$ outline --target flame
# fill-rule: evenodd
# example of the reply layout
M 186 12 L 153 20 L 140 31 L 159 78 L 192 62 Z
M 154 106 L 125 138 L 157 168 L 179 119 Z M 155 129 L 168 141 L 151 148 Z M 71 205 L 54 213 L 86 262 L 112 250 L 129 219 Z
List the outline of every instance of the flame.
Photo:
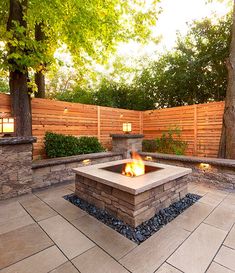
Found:
M 123 169 L 122 174 L 127 176 L 130 177 L 141 176 L 139 175 L 145 174 L 145 167 L 144 163 L 141 158 L 136 152 L 132 152 L 132 156 L 133 162 L 126 163 L 124 170 Z

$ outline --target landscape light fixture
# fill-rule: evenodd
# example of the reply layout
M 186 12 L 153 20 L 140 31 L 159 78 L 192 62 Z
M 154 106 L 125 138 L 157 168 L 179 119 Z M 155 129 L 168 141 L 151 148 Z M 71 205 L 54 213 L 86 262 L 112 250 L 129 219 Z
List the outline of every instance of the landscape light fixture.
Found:
M 123 132 L 127 134 L 131 132 L 132 130 L 132 124 L 130 123 L 123 123 Z
M 0 118 L 0 134 L 2 134 L 6 137 L 7 136 L 11 136 L 14 132 L 14 118 L 12 117 L 3 117 L 5 118 Z

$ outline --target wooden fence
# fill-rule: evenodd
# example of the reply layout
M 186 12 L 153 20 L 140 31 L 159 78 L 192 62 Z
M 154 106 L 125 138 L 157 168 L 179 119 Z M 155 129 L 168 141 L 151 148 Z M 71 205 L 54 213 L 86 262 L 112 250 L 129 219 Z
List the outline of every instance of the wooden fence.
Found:
M 152 139 L 161 136 L 163 132 L 167 132 L 169 128 L 178 127 L 182 130 L 182 139 L 188 142 L 188 147 L 187 154 L 192 155 L 212 157 L 216 157 L 218 149 L 222 123 L 222 118 L 224 107 L 224 102 L 218 102 L 165 109 L 148 111 L 136 111 L 82 104 L 35 98 L 32 101 L 32 111 L 33 135 L 37 137 L 37 142 L 34 146 L 34 159 L 44 155 L 44 148 L 43 141 L 45 132 L 48 131 L 79 136 L 87 135 L 90 136 L 96 136 L 106 148 L 111 148 L 111 142 L 110 133 L 122 133 L 122 123 L 127 122 L 132 122 L 133 133 L 144 133 L 146 139 Z M 10 113 L 10 99 L 8 95 L 0 94 L 0 112 Z
M 151 111 L 145 111 L 143 114 L 143 122 L 144 128 L 143 132 L 146 139 L 150 139 L 160 137 L 163 132 L 167 132 L 170 128 L 179 127 L 182 131 L 182 139 L 188 142 L 188 147 L 187 154 L 190 155 L 212 157 L 217 157 L 222 125 L 222 120 L 224 108 L 224 102 L 212 102 L 214 103 L 202 104 L 164 109 Z
M 90 105 L 86 105 L 77 103 L 73 103 L 51 100 L 34 98 L 32 101 L 32 112 L 33 136 L 37 137 L 37 143 L 34 144 L 34 158 L 44 157 L 44 144 L 43 144 L 45 132 L 50 131 L 58 133 L 74 135 L 75 136 L 96 136 L 106 148 L 111 148 L 111 142 L 110 133 L 122 133 L 122 123 L 127 122 L 132 122 L 133 133 L 142 133 L 142 112 L 136 111 Z M 0 94 L 0 112 L 10 113 L 10 99 L 8 95 Z

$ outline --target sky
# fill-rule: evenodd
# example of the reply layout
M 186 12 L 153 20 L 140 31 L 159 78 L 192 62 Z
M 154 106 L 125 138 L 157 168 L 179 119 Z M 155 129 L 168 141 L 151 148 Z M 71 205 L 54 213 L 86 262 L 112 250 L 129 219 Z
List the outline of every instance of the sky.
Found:
M 121 44 L 118 48 L 118 54 L 121 55 L 126 56 L 126 55 L 135 57 L 141 54 L 146 55 L 144 54 L 150 55 L 156 50 L 160 52 L 173 47 L 175 43 L 177 30 L 183 34 L 186 34 L 188 28 L 187 26 L 187 22 L 192 22 L 192 21 L 215 15 L 222 16 L 226 14 L 229 10 L 229 6 L 225 2 L 221 3 L 214 1 L 214 3 L 206 4 L 206 0 L 162 0 L 160 4 L 162 8 L 162 12 L 159 16 L 156 26 L 153 29 L 153 36 L 161 35 L 162 37 L 161 41 L 157 46 L 152 43 L 144 47 L 133 42 L 128 45 Z M 232 5 L 232 0 L 229 1 Z

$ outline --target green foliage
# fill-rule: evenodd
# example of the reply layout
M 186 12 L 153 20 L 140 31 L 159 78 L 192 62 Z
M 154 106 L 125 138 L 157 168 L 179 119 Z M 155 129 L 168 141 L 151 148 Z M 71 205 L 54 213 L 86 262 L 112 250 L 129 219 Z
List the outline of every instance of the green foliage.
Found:
M 55 98 L 70 101 L 136 110 L 146 110 L 150 109 L 171 107 L 224 100 L 227 86 L 227 70 L 225 62 L 229 54 L 229 47 L 231 36 L 231 15 L 228 15 L 218 20 L 206 19 L 192 23 L 186 36 L 185 37 L 178 35 L 178 40 L 176 46 L 172 51 L 164 53 L 157 61 L 151 63 L 139 73 L 138 72 L 132 84 L 126 84 L 123 78 L 119 83 L 104 78 L 98 88 L 91 90 L 77 87 L 68 92 L 56 93 Z M 121 68 L 118 62 L 116 70 Z
M 92 90 L 84 89 L 77 87 L 73 90 L 54 93 L 53 97 L 59 100 L 74 102 L 104 106 L 118 108 L 126 109 L 141 110 L 152 109 L 156 106 L 153 98 L 151 98 L 150 94 L 138 89 L 134 86 L 122 83 L 111 82 L 106 80 L 103 80 L 98 90 Z
M 110 55 L 115 49 L 115 45 L 119 42 L 134 39 L 144 43 L 150 35 L 150 26 L 155 25 L 158 13 L 157 6 L 158 0 L 153 0 L 147 9 L 145 1 L 135 0 L 128 1 L 116 0 L 95 0 L 91 1 L 69 0 L 64 1 L 60 0 L 29 0 L 27 7 L 24 11 L 24 18 L 28 27 L 19 26 L 16 21 L 10 32 L 6 27 L 9 14 L 9 5 L 10 1 L 4 0 L 0 2 L 0 41 L 4 43 L 5 47 L 0 53 L 3 57 L 4 62 L 0 62 L 2 67 L 7 70 L 19 70 L 27 73 L 27 70 L 39 71 L 43 69 L 44 74 L 50 69 L 50 65 L 55 61 L 54 55 L 55 49 L 62 45 L 66 44 L 73 58 L 73 62 L 82 75 L 84 64 L 93 62 L 104 63 Z M 41 41 L 35 41 L 35 26 L 41 24 L 43 33 L 45 39 Z M 44 69 L 41 64 L 46 65 Z M 14 50 L 10 50 L 13 46 Z
M 167 133 L 163 133 L 161 137 L 156 139 L 157 151 L 157 152 L 162 153 L 170 154 L 183 155 L 185 154 L 187 147 L 187 142 L 181 140 L 181 130 L 177 128 L 173 128 L 175 129 L 169 129 Z
M 177 128 L 169 129 L 167 133 L 163 133 L 161 137 L 156 139 L 147 140 L 143 140 L 142 144 L 143 146 L 143 151 L 146 152 L 151 152 L 155 153 L 156 152 L 168 154 L 183 155 L 184 155 L 187 149 L 187 142 L 186 142 L 181 139 L 181 131 L 180 129 L 176 127 Z
M 8 93 L 9 91 L 9 89 L 8 76 L 6 71 L 0 69 L 0 93 Z
M 143 140 L 142 144 L 142 148 L 143 152 L 150 152 L 155 153 L 157 150 L 157 143 L 155 139 L 150 139 L 152 140 Z
M 95 104 L 94 92 L 89 91 L 89 90 L 77 87 L 72 91 L 64 91 L 56 93 L 56 99 L 63 101 L 73 102 L 87 104 Z
M 105 150 L 99 142 L 97 138 L 95 137 L 87 137 L 83 136 L 85 137 L 80 137 L 78 140 L 78 145 L 80 148 L 80 153 L 85 154 L 99 152 L 105 151 Z
M 178 35 L 178 40 L 175 49 L 162 55 L 161 58 L 146 68 L 136 80 L 136 86 L 151 97 L 156 103 L 157 108 L 171 107 L 199 103 L 204 103 L 210 101 L 219 101 L 225 98 L 227 83 L 227 71 L 225 62 L 229 54 L 229 48 L 231 37 L 231 24 L 232 22 L 230 14 L 216 22 L 216 23 L 209 19 L 205 19 L 201 21 L 195 21 L 191 26 L 189 31 L 185 37 Z
M 45 137 L 45 149 L 46 153 L 49 158 L 62 157 L 83 154 L 100 152 L 104 151 L 104 149 L 96 137 L 82 137 L 78 138 L 73 136 L 68 136 L 60 134 L 58 134 L 50 132 L 46 132 Z

